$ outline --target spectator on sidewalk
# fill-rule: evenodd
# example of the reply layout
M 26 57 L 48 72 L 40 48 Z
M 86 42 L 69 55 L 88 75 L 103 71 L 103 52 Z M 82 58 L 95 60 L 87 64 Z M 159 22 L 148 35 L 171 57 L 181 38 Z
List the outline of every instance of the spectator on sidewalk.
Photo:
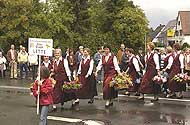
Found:
M 22 47 L 22 51 L 18 54 L 18 60 L 20 71 L 20 79 L 23 79 L 23 67 L 26 74 L 25 78 L 27 79 L 28 77 L 28 64 L 27 66 L 28 60 L 28 53 L 26 51 L 25 47 Z
M 38 56 L 34 54 L 29 54 L 28 58 L 29 66 L 31 67 L 32 71 L 32 77 L 34 81 L 37 75 L 38 61 Z
M 3 55 L 1 51 L 0 54 L 0 67 L 1 77 L 4 78 L 5 76 L 6 65 L 5 64 L 7 60 L 6 59 Z
M 11 73 L 10 78 L 13 79 L 13 78 L 17 79 L 17 50 L 16 52 L 15 47 L 12 43 L 11 48 L 7 53 L 7 59 L 9 63 Z
M 84 47 L 83 46 L 79 46 L 79 50 L 77 51 L 75 55 L 76 55 L 77 63 L 77 68 L 78 68 L 81 61 L 82 60 L 83 52 Z
M 98 64 L 100 61 L 102 57 L 102 51 L 103 51 L 102 47 L 100 47 L 97 49 L 97 53 L 95 53 L 94 58 L 94 63 L 97 68 Z M 99 83 L 103 83 L 102 77 L 103 73 L 102 75 L 102 69 L 98 72 L 97 81 Z
M 120 49 L 117 54 L 117 57 L 118 63 L 121 69 L 121 66 L 122 68 L 121 63 L 122 57 L 125 51 L 125 45 L 123 44 L 121 44 Z

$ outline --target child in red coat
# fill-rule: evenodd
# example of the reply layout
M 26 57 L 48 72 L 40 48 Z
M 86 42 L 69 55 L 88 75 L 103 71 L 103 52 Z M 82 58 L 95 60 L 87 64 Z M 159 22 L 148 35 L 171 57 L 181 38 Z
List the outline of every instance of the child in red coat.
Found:
M 47 117 L 49 106 L 49 105 L 53 104 L 53 100 L 52 95 L 53 89 L 52 82 L 49 78 L 50 73 L 48 68 L 47 68 L 43 66 L 43 68 L 42 66 L 40 70 L 40 75 L 41 79 L 40 81 L 36 80 L 33 86 L 33 94 L 36 98 L 37 97 L 39 93 L 40 95 L 39 103 L 40 105 L 40 112 L 41 110 L 40 117 L 40 121 L 39 125 L 47 125 Z M 40 91 L 38 91 L 38 84 L 40 87 Z

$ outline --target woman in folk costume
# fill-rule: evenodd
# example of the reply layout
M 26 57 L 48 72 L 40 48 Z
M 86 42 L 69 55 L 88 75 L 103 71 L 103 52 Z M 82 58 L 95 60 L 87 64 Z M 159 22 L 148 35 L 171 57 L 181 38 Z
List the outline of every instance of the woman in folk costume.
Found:
M 104 50 L 105 50 L 105 55 L 102 56 L 102 58 L 99 63 L 97 67 L 96 74 L 97 77 L 97 72 L 103 68 L 104 72 L 103 90 L 103 99 L 106 100 L 106 104 L 105 107 L 108 107 L 113 105 L 112 99 L 117 98 L 118 96 L 118 92 L 113 88 L 115 87 L 110 87 L 109 84 L 114 76 L 118 73 L 119 75 L 123 75 L 122 74 L 120 71 L 120 67 L 119 69 L 118 62 L 116 56 L 114 56 L 110 51 L 110 49 L 107 45 Z
M 150 42 L 147 45 L 148 55 L 147 53 L 146 60 L 146 71 L 142 79 L 142 81 L 140 87 L 140 93 L 142 93 L 142 96 L 137 99 L 142 100 L 144 100 L 144 94 L 151 94 L 155 92 L 155 89 L 160 89 L 158 88 L 154 88 L 158 86 L 154 86 L 155 84 L 154 85 L 152 78 L 153 80 L 153 77 L 157 75 L 160 76 L 160 72 L 159 57 L 157 53 L 155 52 L 154 51 L 155 46 L 154 43 Z M 158 99 L 158 98 L 156 95 L 152 101 L 157 101 Z
M 182 92 L 183 91 L 187 90 L 186 89 L 186 84 L 180 84 L 173 80 L 172 80 L 174 76 L 180 73 L 184 73 L 184 57 L 180 49 L 181 47 L 179 43 L 175 43 L 173 46 L 174 52 L 175 50 L 174 55 L 175 55 L 172 66 L 171 67 L 171 71 L 169 75 L 169 81 L 168 86 L 170 90 L 173 93 L 169 96 L 171 97 L 175 96 L 178 92 L 178 94 L 177 98 L 181 99 L 182 97 L 183 99 Z
M 69 66 L 69 67 L 71 74 L 71 78 L 73 81 L 76 77 L 77 73 L 77 65 L 76 56 L 74 54 L 73 50 L 69 48 L 68 50 L 68 54 L 66 58 L 67 58 Z
M 54 87 L 53 94 L 53 100 L 54 106 L 53 104 L 53 109 L 56 110 L 56 104 L 57 104 L 61 103 L 63 106 L 63 102 L 68 99 L 65 96 L 65 94 L 62 89 L 62 85 L 63 85 L 65 81 L 69 81 L 71 80 L 71 76 L 70 71 L 68 65 L 68 61 L 65 59 L 63 59 L 61 49 L 55 49 L 54 53 L 55 59 L 53 63 L 53 70 L 55 77 L 54 75 L 56 82 L 56 83 Z
M 174 57 L 173 49 L 169 46 L 167 47 L 166 48 L 166 54 L 167 52 L 166 57 L 164 60 L 164 64 L 163 69 L 162 71 L 168 73 L 166 74 L 170 74 L 171 70 L 171 67 L 173 63 Z M 166 94 L 170 93 L 169 92 L 168 86 L 168 82 L 167 82 L 163 84 L 163 90 L 164 88 L 163 92 Z M 167 96 L 168 98 L 168 95 Z
M 133 83 L 133 87 L 129 88 L 130 93 L 131 92 L 135 92 L 135 95 L 137 96 L 141 95 L 139 93 L 139 89 L 140 81 L 137 81 L 141 75 L 140 71 L 140 67 L 139 62 L 136 56 L 135 57 L 135 53 L 133 49 L 132 48 L 128 48 L 130 49 L 127 49 L 129 57 L 128 69 L 128 73 L 129 75 L 132 79 Z
M 77 75 L 76 71 L 77 73 L 77 65 L 76 58 L 74 54 L 72 49 L 68 48 L 67 51 L 67 53 L 66 57 L 65 57 L 68 62 L 69 69 L 71 74 L 71 80 L 75 80 Z M 72 102 L 72 106 L 75 106 L 75 104 L 78 104 L 79 100 L 77 98 L 76 93 L 71 91 L 72 92 L 64 92 L 65 98 L 67 98 L 67 100 L 65 99 L 63 100 L 67 101 L 72 100 L 76 100 Z
M 44 66 L 48 68 L 51 73 L 53 70 L 53 65 L 49 58 L 49 56 L 44 56 L 42 57 L 43 63 L 42 61 L 41 66 Z
M 76 94 L 78 99 L 91 99 L 87 102 L 89 103 L 93 103 L 94 99 L 94 96 L 97 96 L 96 81 L 95 76 L 93 74 L 93 70 L 94 62 L 92 58 L 90 56 L 90 50 L 89 48 L 85 48 L 84 51 L 82 59 L 79 65 L 78 74 L 79 78 L 79 82 L 82 84 L 82 88 L 79 89 Z

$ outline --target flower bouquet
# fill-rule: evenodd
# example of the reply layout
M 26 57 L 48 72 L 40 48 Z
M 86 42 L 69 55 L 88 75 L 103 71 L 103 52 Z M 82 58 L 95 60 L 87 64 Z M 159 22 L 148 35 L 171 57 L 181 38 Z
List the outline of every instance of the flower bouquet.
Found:
M 111 87 L 113 87 L 117 90 L 128 89 L 128 88 L 133 86 L 133 84 L 132 80 L 128 74 L 124 73 L 123 74 L 122 76 L 118 75 L 117 75 L 113 78 L 112 79 L 112 80 L 109 85 Z
M 49 78 L 52 82 L 52 86 L 54 87 L 56 83 L 56 81 L 52 78 L 51 77 Z
M 162 84 L 166 82 L 167 82 L 167 78 L 166 77 L 161 75 L 162 76 L 156 75 L 156 76 L 152 78 L 154 79 L 152 79 L 154 83 L 161 85 Z
M 81 88 L 82 84 L 81 85 L 79 81 L 78 80 L 78 79 L 75 80 L 70 82 L 64 82 L 63 86 L 62 87 L 64 92 L 70 92 L 75 91 Z
M 180 84 L 182 84 L 187 83 L 185 82 L 189 80 L 189 76 L 186 74 L 180 73 L 176 75 L 171 79 L 173 80 Z

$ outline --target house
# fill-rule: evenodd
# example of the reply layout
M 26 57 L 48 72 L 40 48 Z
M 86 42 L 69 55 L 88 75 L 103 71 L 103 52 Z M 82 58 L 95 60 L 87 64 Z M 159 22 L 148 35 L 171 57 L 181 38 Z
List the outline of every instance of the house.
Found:
M 174 39 L 176 24 L 176 20 L 174 19 L 175 20 L 171 20 L 167 23 L 168 24 L 163 27 L 162 28 L 159 33 L 158 32 L 156 36 L 152 41 L 152 42 L 156 42 L 159 43 L 164 46 L 173 45 L 171 44 L 175 43 L 175 37 Z
M 176 25 L 176 30 L 175 34 L 176 42 L 179 42 L 183 44 L 184 43 L 188 43 L 190 46 L 190 11 L 179 11 L 178 13 Z

